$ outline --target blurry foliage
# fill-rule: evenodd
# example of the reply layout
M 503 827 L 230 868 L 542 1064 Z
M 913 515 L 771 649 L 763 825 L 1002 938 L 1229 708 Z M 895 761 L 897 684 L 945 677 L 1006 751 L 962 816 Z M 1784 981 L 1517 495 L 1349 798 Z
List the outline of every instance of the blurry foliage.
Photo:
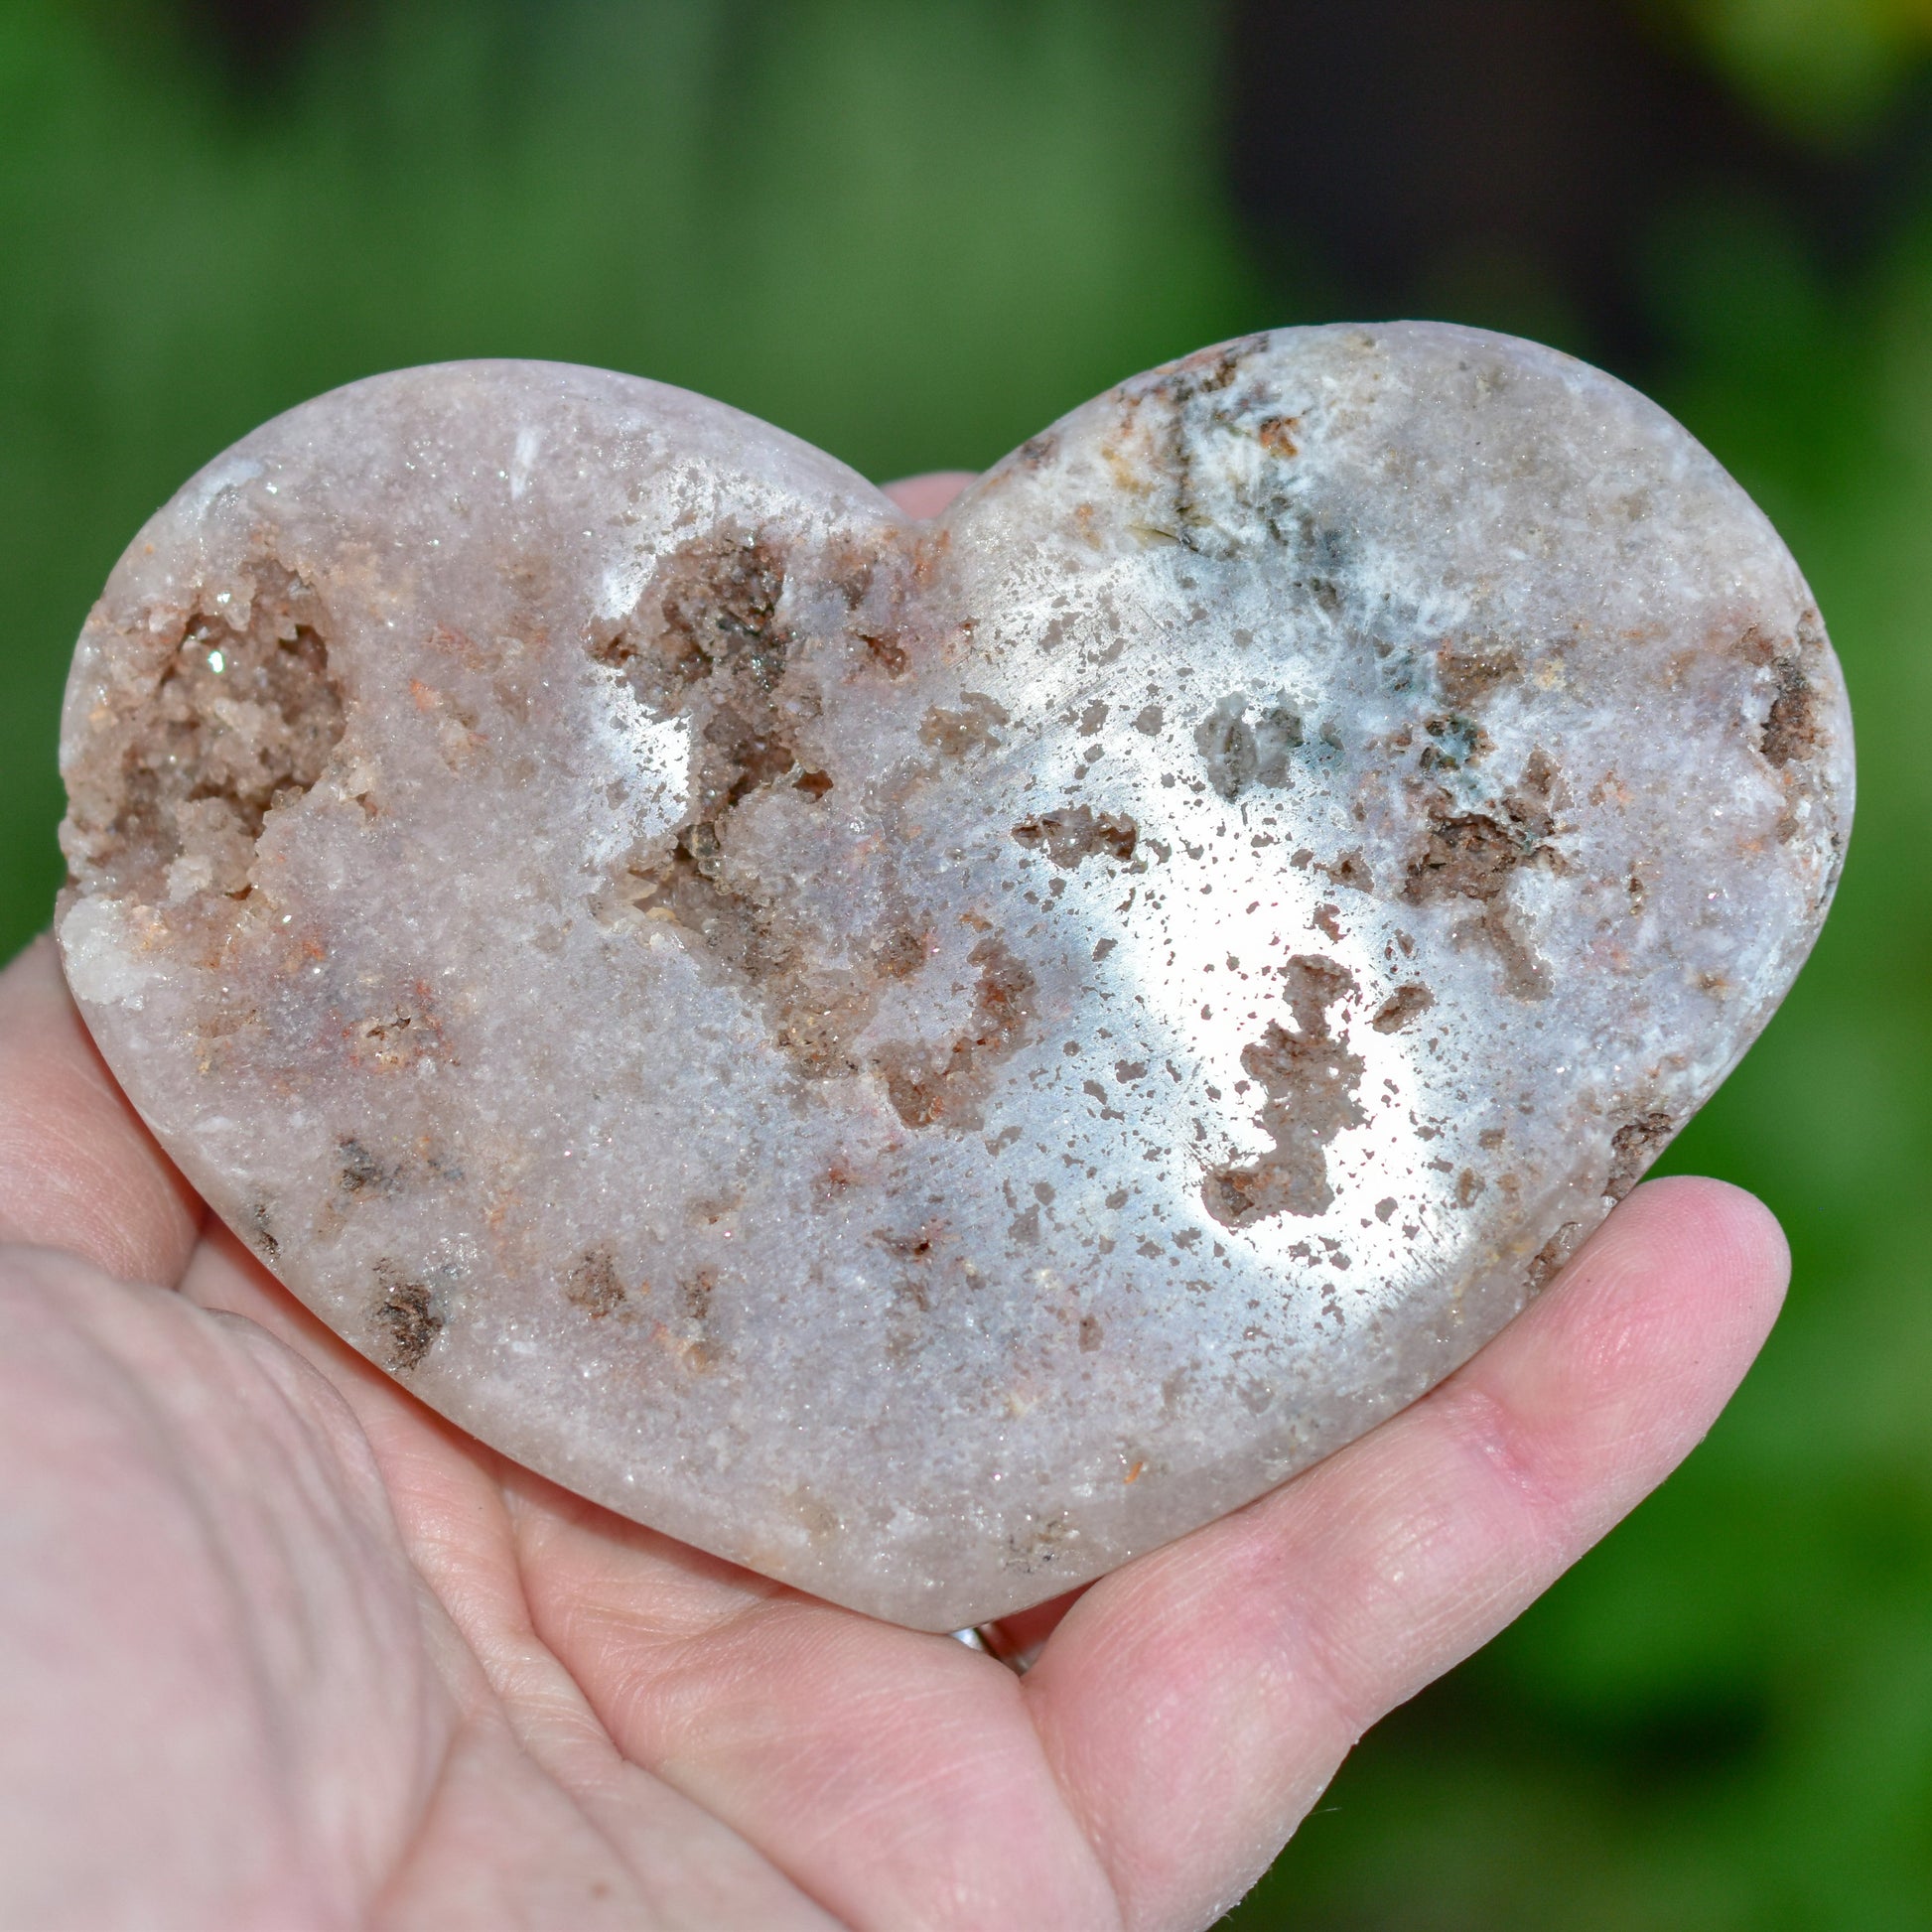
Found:
M 255 86 L 155 10 L 56 0 L 0 0 L 0 957 L 43 923 L 60 869 L 51 836 L 62 807 L 49 754 L 71 639 L 111 563 L 147 514 L 200 465 L 260 420 L 337 383 L 385 367 L 481 354 L 543 356 L 631 370 L 719 396 L 824 446 L 872 476 L 988 462 L 1111 380 L 1265 321 L 1219 192 L 1211 134 L 1214 41 L 1196 0 L 966 0 L 934 8 L 855 0 L 737 7 L 698 0 L 414 0 L 343 14 L 302 64 Z
M 755 6 L 610 0 L 416 0 L 346 17 L 302 61 L 250 82 L 133 4 L 88 13 L 64 0 L 0 0 L 0 951 L 43 924 L 56 879 L 53 721 L 71 635 L 118 549 L 188 473 L 261 418 L 339 380 L 414 360 L 486 353 L 550 355 L 632 369 L 724 396 L 878 474 L 986 461 L 1120 374 L 1267 320 L 1215 178 L 1212 13 L 1188 0 L 810 0 Z M 1932 766 L 1920 744 L 1932 693 L 1932 200 L 1918 184 L 1922 215 L 1855 277 L 1824 281 L 1793 226 L 1761 200 L 1704 201 L 1654 224 L 1642 300 L 1665 348 L 1653 385 L 1764 502 L 1813 580 L 1851 681 L 1861 737 L 1861 813 L 1837 911 L 1811 967 L 1761 1044 L 1674 1150 L 1671 1165 L 1723 1173 L 1765 1194 L 1790 1228 L 1797 1266 L 1791 1308 L 1740 1397 L 1683 1473 L 1498 1642 L 1371 1734 L 1234 1926 L 1405 1932 L 1875 1932 L 1932 1925 Z M 1751 97 L 1832 140 L 1905 86 L 1927 0 L 1669 0 Z
M 1868 126 L 1890 105 L 1914 76 L 1932 40 L 1932 0 L 1660 0 L 1661 9 L 1687 25 L 1709 54 L 1748 96 L 1791 130 L 1833 146 Z

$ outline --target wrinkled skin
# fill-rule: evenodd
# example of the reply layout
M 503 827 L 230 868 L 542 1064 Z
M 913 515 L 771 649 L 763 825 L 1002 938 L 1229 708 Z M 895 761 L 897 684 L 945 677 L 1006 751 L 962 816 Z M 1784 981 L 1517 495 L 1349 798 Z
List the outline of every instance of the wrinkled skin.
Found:
M 889 1627 L 785 1589 L 580 1502 L 454 1431 L 320 1326 L 209 1217 L 152 1143 L 90 1047 L 44 940 L 0 977 L 0 1900 L 4 1926 L 563 1926 L 1088 1928 L 1205 1926 L 1258 1876 L 1367 1726 L 1500 1629 L 1671 1469 L 1712 1424 L 1769 1327 L 1788 1270 L 1781 1236 L 1761 1206 L 1720 1183 L 1677 1178 L 1639 1187 L 1529 1311 L 1428 1398 L 1273 1495 L 1021 1620 L 1009 1639 L 1043 1649 L 1026 1679 L 949 1639 Z M 899 485 L 905 507 L 930 515 L 963 479 Z

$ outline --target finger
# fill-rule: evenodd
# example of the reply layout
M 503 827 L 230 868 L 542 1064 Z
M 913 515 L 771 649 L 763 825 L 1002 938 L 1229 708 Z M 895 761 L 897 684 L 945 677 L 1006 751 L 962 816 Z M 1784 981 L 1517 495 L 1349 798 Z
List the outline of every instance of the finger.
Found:
M 0 973 L 0 1240 L 60 1249 L 82 1256 L 117 1278 L 173 1286 L 185 1267 L 201 1222 L 201 1202 L 132 1110 L 95 1048 L 65 987 L 52 938 L 42 936 Z
M 941 471 L 897 481 L 883 485 L 883 492 L 909 516 L 924 519 L 935 517 L 975 479 L 975 473 L 964 471 Z
M 1789 1261 L 1774 1220 L 1751 1197 L 1713 1181 L 1675 1179 L 1640 1188 L 1589 1242 L 1544 1299 L 1435 1393 L 1284 1489 L 1100 1583 L 1073 1608 L 1024 1687 L 1060 1779 L 1119 1889 L 1129 1926 L 1205 1922 L 1257 1878 L 1363 1729 L 1505 1625 L 1673 1467 L 1705 1434 L 1762 1342 L 1781 1298 Z

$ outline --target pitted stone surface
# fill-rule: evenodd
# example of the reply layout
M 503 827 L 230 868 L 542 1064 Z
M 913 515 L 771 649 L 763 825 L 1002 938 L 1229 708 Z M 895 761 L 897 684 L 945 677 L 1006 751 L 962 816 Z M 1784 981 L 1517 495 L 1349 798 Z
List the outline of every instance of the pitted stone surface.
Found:
M 269 423 L 191 482 L 131 546 L 80 638 L 64 723 L 71 886 L 59 924 L 70 984 L 107 1058 L 166 1148 L 260 1258 L 342 1334 L 466 1429 L 586 1495 L 709 1550 L 886 1618 L 955 1628 L 1053 1594 L 1258 1494 L 1427 1390 L 1521 1308 L 1721 1080 L 1777 1005 L 1825 915 L 1850 819 L 1853 751 L 1841 680 L 1804 581 L 1761 514 L 1684 431 L 1629 389 L 1546 349 L 1445 326 L 1287 330 L 1128 381 L 1027 444 L 926 526 L 823 455 L 722 406 L 638 379 L 549 364 L 475 363 L 375 377 Z

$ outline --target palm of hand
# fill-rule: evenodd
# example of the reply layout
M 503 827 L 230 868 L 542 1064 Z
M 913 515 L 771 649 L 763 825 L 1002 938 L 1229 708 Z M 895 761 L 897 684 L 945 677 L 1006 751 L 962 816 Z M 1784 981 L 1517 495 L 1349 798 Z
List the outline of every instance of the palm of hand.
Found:
M 1787 1266 L 1777 1228 L 1751 1199 L 1711 1181 L 1653 1182 L 1624 1204 L 1534 1309 L 1432 1396 L 1275 1494 L 1118 1572 L 1024 1633 L 1045 1644 L 1027 1679 L 948 1639 L 897 1629 L 797 1594 L 578 1501 L 445 1425 L 310 1317 L 190 1195 L 93 1054 L 44 941 L 0 977 L 0 1925 L 214 1925 L 956 1926 L 1004 1931 L 1205 1925 L 1260 1873 L 1366 1725 L 1490 1636 L 1676 1464 L 1730 1394 L 1775 1312 Z M 929 515 L 958 483 L 955 478 L 899 486 L 905 507 Z

